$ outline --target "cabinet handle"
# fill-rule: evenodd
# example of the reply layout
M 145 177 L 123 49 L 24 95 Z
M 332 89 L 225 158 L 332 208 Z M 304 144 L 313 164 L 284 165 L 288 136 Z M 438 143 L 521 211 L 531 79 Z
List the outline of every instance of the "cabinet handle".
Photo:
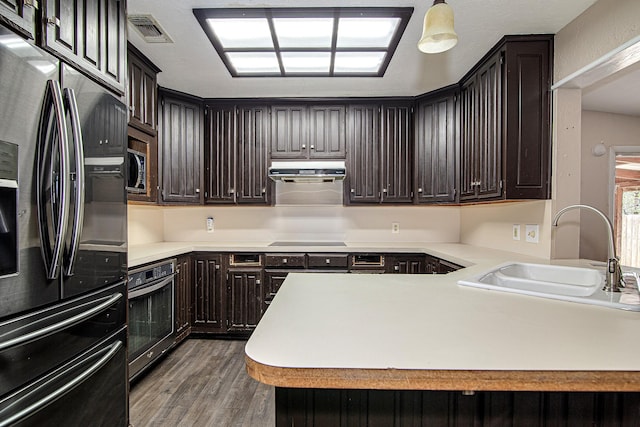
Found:
M 422 193 L 423 191 L 423 189 L 422 188 L 418 188 L 418 193 Z
M 266 188 L 263 188 L 262 190 L 262 194 L 265 194 L 266 192 Z
M 387 189 L 385 188 L 383 189 L 382 190 L 383 193 L 387 193 Z
M 351 193 L 355 193 L 355 189 L 351 189 L 350 191 Z
M 331 260 L 329 259 L 327 259 L 325 260 L 326 264 L 330 264 L 331 262 Z
M 397 266 L 394 266 L 394 270 L 397 271 L 399 271 L 399 266 L 395 265 Z
M 312 149 L 315 149 L 314 145 L 312 145 L 311 144 L 310 149 L 314 150 Z
M 34 9 L 38 9 L 39 6 L 37 0 L 24 0 L 23 5 L 29 7 L 33 7 Z
M 306 149 L 306 144 L 302 144 L 302 149 Z
M 48 23 L 46 24 L 53 25 L 59 27 L 60 25 L 60 19 L 56 17 L 49 17 L 46 22 Z
M 235 188 L 234 190 L 233 188 L 229 190 L 229 194 L 234 194 L 235 192 Z
M 256 281 L 257 286 L 258 285 L 262 284 L 261 283 L 261 282 L 258 278 Z
M 199 194 L 200 193 L 200 189 L 198 188 L 196 189 L 195 190 L 196 194 Z
M 287 264 L 288 261 L 287 258 L 283 258 L 283 260 L 282 260 L 284 264 Z

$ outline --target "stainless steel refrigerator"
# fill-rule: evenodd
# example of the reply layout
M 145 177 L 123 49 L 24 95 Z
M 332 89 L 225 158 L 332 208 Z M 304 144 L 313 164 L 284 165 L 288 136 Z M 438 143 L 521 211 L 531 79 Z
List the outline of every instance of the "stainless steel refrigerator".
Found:
M 127 115 L 125 106 L 118 97 L 57 59 L 0 25 L 0 425 L 91 425 L 126 426 L 128 421 L 128 400 L 126 311 L 127 301 L 126 276 L 127 250 L 125 161 Z

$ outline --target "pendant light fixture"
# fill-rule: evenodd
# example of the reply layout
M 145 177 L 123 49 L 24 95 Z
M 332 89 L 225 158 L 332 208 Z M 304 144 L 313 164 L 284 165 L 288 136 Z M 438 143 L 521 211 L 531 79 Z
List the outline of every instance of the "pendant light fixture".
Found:
M 446 51 L 452 48 L 457 44 L 458 38 L 454 28 L 454 18 L 452 8 L 443 0 L 434 0 L 433 4 L 426 13 L 424 19 L 423 33 L 418 45 L 418 49 L 425 53 L 438 53 Z

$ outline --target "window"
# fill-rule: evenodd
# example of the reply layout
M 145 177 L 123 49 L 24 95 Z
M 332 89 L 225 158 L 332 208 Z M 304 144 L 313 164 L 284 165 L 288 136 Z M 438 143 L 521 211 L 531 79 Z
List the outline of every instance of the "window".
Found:
M 194 14 L 232 76 L 237 77 L 330 77 L 358 76 L 383 77 L 414 8 L 282 8 L 278 9 L 193 9 Z

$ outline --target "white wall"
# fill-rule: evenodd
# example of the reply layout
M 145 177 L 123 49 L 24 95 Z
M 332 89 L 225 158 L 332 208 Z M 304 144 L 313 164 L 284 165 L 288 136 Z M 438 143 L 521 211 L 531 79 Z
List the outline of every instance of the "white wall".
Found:
M 460 242 L 462 243 L 509 251 L 528 255 L 549 258 L 551 246 L 550 229 L 551 201 L 542 200 L 540 201 L 512 202 L 470 205 L 461 207 L 461 228 Z M 527 224 L 531 225 L 539 224 L 539 243 L 531 243 L 526 241 L 525 231 Z M 520 240 L 513 240 L 513 228 L 516 224 L 520 225 Z
M 609 148 L 617 146 L 637 146 L 640 152 L 640 118 L 636 117 L 590 111 L 584 110 L 582 114 L 582 147 L 581 160 L 583 172 L 581 182 L 580 202 L 596 207 L 609 215 L 612 208 L 609 204 Z M 607 255 L 607 241 L 608 237 L 605 226 L 600 218 L 593 214 L 581 213 L 580 218 L 581 229 L 580 236 L 580 257 L 599 260 L 605 260 Z M 601 143 L 607 148 L 607 153 L 603 156 L 597 157 L 592 154 L 593 147 Z
M 555 37 L 554 82 L 558 81 L 578 71 L 628 41 L 640 34 L 640 0 L 599 0 L 582 14 L 557 33 Z M 583 165 L 583 135 L 585 131 L 582 126 L 581 89 L 559 89 L 554 92 L 553 169 L 552 181 L 553 195 L 553 212 L 569 204 L 594 202 L 590 195 L 585 195 L 586 191 L 596 193 L 595 187 L 584 183 L 593 172 L 588 164 Z M 588 217 L 577 212 L 569 212 L 563 217 L 561 226 L 552 234 L 551 251 L 553 258 L 570 258 L 597 255 L 588 248 L 594 244 L 581 243 L 580 233 L 585 231 L 587 227 L 592 228 L 588 222 L 581 226 L 580 219 Z M 606 193 L 601 197 L 607 197 Z
M 128 242 L 129 246 L 160 242 L 164 241 L 164 216 L 162 208 L 157 206 L 136 205 L 128 204 Z

